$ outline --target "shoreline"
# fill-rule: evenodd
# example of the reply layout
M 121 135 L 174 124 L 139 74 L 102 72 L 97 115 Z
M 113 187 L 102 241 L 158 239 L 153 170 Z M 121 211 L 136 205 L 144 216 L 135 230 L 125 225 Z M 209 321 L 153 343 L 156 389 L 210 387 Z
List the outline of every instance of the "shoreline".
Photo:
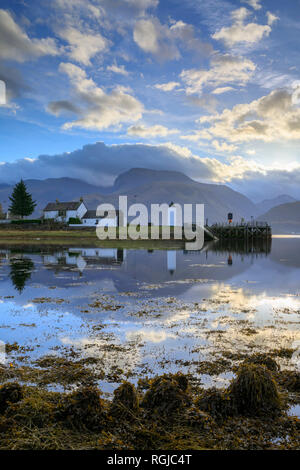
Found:
M 288 407 L 299 404 L 299 373 L 279 370 L 275 360 L 270 357 L 255 354 L 245 359 L 240 366 L 234 368 L 235 377 L 227 388 L 214 388 L 204 389 L 190 376 L 179 372 L 160 376 L 140 378 L 137 387 L 129 381 L 119 382 L 112 400 L 104 399 L 97 385 L 97 379 L 91 368 L 93 361 L 53 356 L 42 357 L 31 371 L 22 366 L 12 368 L 0 365 L 0 393 L 0 449 L 5 450 L 77 450 L 186 450 L 269 450 L 282 449 L 299 450 L 299 437 L 300 419 L 288 413 Z M 242 387 L 244 394 L 250 397 L 256 380 L 265 381 L 266 389 L 271 386 L 271 392 L 249 406 L 245 403 L 238 387 Z M 68 392 L 48 391 L 47 384 L 66 380 L 73 383 Z M 242 379 L 243 374 L 250 378 L 245 386 Z

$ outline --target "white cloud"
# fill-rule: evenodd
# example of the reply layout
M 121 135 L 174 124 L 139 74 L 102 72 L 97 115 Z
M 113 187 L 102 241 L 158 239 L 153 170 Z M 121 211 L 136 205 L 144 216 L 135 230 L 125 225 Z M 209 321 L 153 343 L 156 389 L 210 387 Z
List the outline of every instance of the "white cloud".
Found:
M 170 35 L 168 26 L 162 25 L 157 18 L 153 18 L 149 19 L 142 19 L 135 24 L 134 33 L 134 40 L 139 47 L 145 52 L 150 53 L 163 60 L 168 59 L 170 60 L 175 59 L 179 59 L 180 53 L 174 42 L 170 40 Z
M 47 55 L 58 55 L 59 51 L 53 38 L 31 39 L 18 25 L 8 11 L 0 9 L 0 59 L 6 59 L 19 62 L 23 62 L 27 60 L 34 59 Z
M 212 93 L 217 95 L 222 94 L 228 92 L 232 90 L 234 90 L 234 88 L 229 86 L 230 87 L 222 87 L 216 88 L 216 89 L 212 91 Z
M 204 86 L 214 87 L 223 84 L 232 84 L 245 85 L 249 80 L 256 67 L 252 61 L 248 59 L 232 56 L 227 54 L 214 57 L 211 61 L 211 67 L 209 70 L 201 69 L 197 69 L 183 70 L 180 75 L 181 79 L 187 84 L 186 93 L 191 94 L 196 93 L 201 94 Z
M 211 53 L 213 50 L 212 46 L 203 42 L 195 36 L 195 31 L 193 26 L 181 21 L 175 22 L 170 26 L 161 24 L 157 18 L 153 17 L 152 18 L 142 19 L 136 22 L 133 35 L 135 43 L 145 52 L 150 53 L 161 60 L 170 60 L 179 59 L 181 56 L 179 45 L 184 49 L 188 49 L 194 52 L 206 55 Z
M 260 0 L 242 0 L 243 3 L 246 3 L 252 7 L 253 9 L 258 10 L 262 8 L 262 6 L 260 4 Z
M 220 143 L 219 141 L 215 140 L 212 143 L 213 147 L 219 152 L 223 153 L 224 152 L 232 153 L 236 151 L 237 150 L 237 146 L 229 144 L 228 144 L 225 142 Z
M 116 64 L 112 64 L 111 66 L 107 66 L 107 70 L 117 74 L 122 74 L 120 75 L 128 76 L 129 74 L 130 73 L 126 70 L 124 65 L 119 66 Z
M 127 14 L 129 16 L 144 16 L 148 9 L 157 7 L 159 0 L 55 0 L 57 7 L 64 11 L 71 11 L 74 16 L 75 11 L 80 14 L 84 14 L 89 17 L 94 18 L 101 19 L 108 14 L 115 16 Z
M 167 83 L 161 84 L 157 84 L 153 86 L 158 89 L 166 92 L 173 91 L 176 87 L 180 86 L 180 83 L 178 82 L 172 81 Z
M 270 12 L 267 12 L 267 21 L 269 26 L 272 26 L 273 23 L 279 20 L 279 17 L 278 17 Z
M 254 141 L 273 142 L 295 140 L 300 140 L 300 109 L 293 97 L 300 94 L 300 86 L 290 91 L 283 89 L 274 90 L 269 94 L 249 103 L 239 104 L 230 109 L 226 109 L 221 113 L 202 117 L 197 121 L 202 127 L 202 129 L 187 137 L 195 141 L 203 139 L 212 140 L 217 138 L 226 140 L 227 142 L 238 143 Z
M 97 55 L 97 54 L 102 53 L 106 50 L 108 46 L 108 42 L 100 33 L 96 34 L 92 31 L 83 33 L 72 27 L 60 30 L 60 37 L 67 41 L 69 45 L 69 57 L 73 60 L 86 66 L 91 65 L 91 59 Z
M 76 127 L 93 130 L 100 130 L 123 123 L 134 122 L 141 119 L 144 109 L 143 104 L 127 92 L 129 91 L 123 87 L 118 86 L 109 94 L 105 93 L 92 79 L 88 78 L 86 72 L 76 65 L 69 63 L 62 63 L 60 66 L 60 71 L 68 75 L 76 96 L 75 103 L 65 102 L 70 106 L 57 106 L 57 102 L 48 104 L 48 111 L 53 113 L 53 109 L 56 108 L 56 115 L 61 113 L 65 109 L 78 114 L 78 119 L 70 122 L 66 122 L 62 128 L 69 129 Z
M 167 127 L 160 125 L 156 125 L 147 127 L 141 124 L 142 125 L 136 125 L 132 126 L 128 129 L 127 134 L 131 136 L 136 136 L 144 138 L 159 137 L 167 137 L 167 136 L 179 133 L 179 130 L 175 129 L 168 129 Z
M 216 40 L 222 40 L 229 47 L 233 46 L 238 43 L 243 43 L 252 44 L 260 41 L 264 36 L 268 37 L 271 32 L 271 28 L 269 24 L 265 25 L 261 25 L 253 22 L 246 24 L 244 22 L 249 12 L 246 8 L 241 8 L 233 11 L 232 16 L 234 21 L 232 26 L 228 27 L 223 27 L 218 31 L 212 35 L 212 38 Z

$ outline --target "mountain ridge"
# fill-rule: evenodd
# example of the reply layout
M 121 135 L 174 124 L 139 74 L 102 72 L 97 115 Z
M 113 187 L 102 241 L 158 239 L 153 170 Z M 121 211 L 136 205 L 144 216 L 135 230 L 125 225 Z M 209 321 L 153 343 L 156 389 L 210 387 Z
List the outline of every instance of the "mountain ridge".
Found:
M 45 180 L 28 179 L 25 182 L 33 197 L 38 203 L 35 213 L 36 217 L 42 215 L 42 210 L 48 202 L 58 200 L 62 201 L 75 200 L 83 197 L 89 210 L 95 209 L 101 202 L 117 204 L 119 195 L 128 195 L 128 205 L 139 202 L 143 203 L 149 207 L 150 201 L 154 203 L 165 203 L 176 202 L 180 204 L 201 203 L 205 204 L 205 216 L 209 223 L 226 222 L 228 212 L 233 212 L 235 222 L 239 222 L 241 218 L 248 219 L 259 216 L 259 209 L 251 200 L 241 193 L 223 184 L 197 182 L 179 171 L 163 171 L 144 168 L 133 168 L 120 174 L 115 180 L 114 184 L 110 186 L 97 186 L 82 180 L 65 177 L 61 178 L 49 178 Z M 0 201 L 5 211 L 9 204 L 9 197 L 13 189 L 12 185 L 0 186 Z

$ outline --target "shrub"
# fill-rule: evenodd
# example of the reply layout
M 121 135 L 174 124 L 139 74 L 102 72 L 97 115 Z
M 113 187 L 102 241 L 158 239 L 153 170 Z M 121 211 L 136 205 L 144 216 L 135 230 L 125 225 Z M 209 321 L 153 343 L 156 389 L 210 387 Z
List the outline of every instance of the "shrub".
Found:
M 20 225 L 25 225 L 32 224 L 41 225 L 42 221 L 41 219 L 22 219 L 18 220 L 13 220 L 10 222 L 11 224 Z
M 82 224 L 82 222 L 80 218 L 76 217 L 77 218 L 71 217 L 70 217 L 68 221 L 69 224 Z
M 238 412 L 242 415 L 247 415 L 254 416 L 258 414 L 279 411 L 282 405 L 276 382 L 268 369 L 265 366 L 243 363 L 238 370 L 237 376 L 232 382 L 229 389 L 230 396 Z

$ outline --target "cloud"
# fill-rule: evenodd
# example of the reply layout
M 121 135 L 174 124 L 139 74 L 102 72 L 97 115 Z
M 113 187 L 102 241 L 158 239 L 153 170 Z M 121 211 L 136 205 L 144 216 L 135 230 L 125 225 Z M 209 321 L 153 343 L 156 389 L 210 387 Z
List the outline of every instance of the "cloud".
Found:
M 73 15 L 76 12 L 80 13 L 92 18 L 103 19 L 104 16 L 108 14 L 115 17 L 126 16 L 130 17 L 135 16 L 144 16 L 149 8 L 156 8 L 160 0 L 55 0 L 56 6 L 62 10 L 67 11 L 71 11 Z
M 73 27 L 69 27 L 60 31 L 60 37 L 66 41 L 69 45 L 69 57 L 73 60 L 86 66 L 91 65 L 91 59 L 97 55 L 97 54 L 105 52 L 107 50 L 109 42 L 99 33 L 95 34 L 95 33 L 91 31 L 83 33 Z
M 124 65 L 119 66 L 115 64 L 110 65 L 112 66 L 107 66 L 107 70 L 117 74 L 122 74 L 120 75 L 128 76 L 129 74 L 130 73 L 126 70 Z
M 158 89 L 166 92 L 173 91 L 176 87 L 180 86 L 180 83 L 178 82 L 172 81 L 167 83 L 161 84 L 157 84 L 153 86 Z
M 183 22 L 182 21 L 174 22 L 170 26 L 161 24 L 157 18 L 153 17 L 152 18 L 142 19 L 136 22 L 133 36 L 136 43 L 145 53 L 150 53 L 160 60 L 170 60 L 179 59 L 181 56 L 179 46 L 185 49 L 191 50 L 198 54 L 209 55 L 213 50 L 211 45 L 203 42 L 195 36 L 195 31 L 193 26 Z
M 144 52 L 152 54 L 158 58 L 163 60 L 170 59 L 168 60 L 179 59 L 180 53 L 175 43 L 170 40 L 169 28 L 161 24 L 157 18 L 152 18 L 150 19 L 142 19 L 135 24 L 134 33 L 133 37 L 136 43 Z
M 261 9 L 263 7 L 260 4 L 260 0 L 242 0 L 242 3 L 246 3 L 254 9 L 257 10 Z
M 180 75 L 181 79 L 185 82 L 187 86 L 186 90 L 187 94 L 201 94 L 204 87 L 213 87 L 224 84 L 237 84 L 243 86 L 248 82 L 256 68 L 255 64 L 251 60 L 226 54 L 224 55 L 218 55 L 212 58 L 210 65 L 211 65 L 210 70 L 202 69 L 197 69 L 183 70 Z
M 212 35 L 212 38 L 216 40 L 222 40 L 226 45 L 230 47 L 236 44 L 241 43 L 253 44 L 261 40 L 265 36 L 269 36 L 271 32 L 271 28 L 269 24 L 265 25 L 261 25 L 256 23 L 251 23 L 245 24 L 245 20 L 250 12 L 245 8 L 239 8 L 241 9 L 233 10 L 232 17 L 234 21 L 232 26 L 228 27 L 223 27 L 218 31 Z
M 279 20 L 279 17 L 278 17 L 270 12 L 267 12 L 267 19 L 268 25 L 272 26 L 273 23 Z
M 147 127 L 143 125 L 134 125 L 136 126 L 132 126 L 128 129 L 127 134 L 131 136 L 136 136 L 144 138 L 159 137 L 167 137 L 167 136 L 179 133 L 179 130 L 175 129 L 168 129 L 167 127 L 160 125 L 156 125 L 148 127 Z
M 0 59 L 6 59 L 18 62 L 23 62 L 27 60 L 36 59 L 42 56 L 49 55 L 53 56 L 58 55 L 59 51 L 53 38 L 31 39 L 28 36 L 18 25 L 8 11 L 0 9 Z
M 206 93 L 208 94 L 203 94 L 199 97 L 194 95 L 188 95 L 187 100 L 188 104 L 199 107 L 204 109 L 210 113 L 214 113 L 216 110 L 218 102 L 216 98 L 210 94 Z
M 255 141 L 271 142 L 300 140 L 300 114 L 299 101 L 294 98 L 300 95 L 300 86 L 295 84 L 295 88 L 291 90 L 283 89 L 274 90 L 269 94 L 249 103 L 235 105 L 232 109 L 226 109 L 221 113 L 202 117 L 197 121 L 203 128 L 190 136 L 190 140 L 212 139 L 219 138 L 223 139 L 229 142 L 238 143 Z
M 217 95 L 222 94 L 228 92 L 232 90 L 234 90 L 234 88 L 229 86 L 227 87 L 222 87 L 216 88 L 216 89 L 212 91 L 212 93 Z
M 68 177 L 81 179 L 96 185 L 111 184 L 120 173 L 135 167 L 140 167 L 161 170 L 169 170 L 180 171 L 190 176 L 194 179 L 199 179 L 203 181 L 209 181 L 222 182 L 229 181 L 234 177 L 242 177 L 243 172 L 255 167 L 251 163 L 246 161 L 241 164 L 241 160 L 231 160 L 227 163 L 223 163 L 214 158 L 202 158 L 194 154 L 187 148 L 169 143 L 158 145 L 129 144 L 108 146 L 103 143 L 91 144 L 73 152 L 56 155 L 42 155 L 34 160 L 23 159 L 12 163 L 4 163 L 1 167 L 0 182 L 14 182 L 21 178 L 27 179 L 32 178 Z
M 53 155 L 42 155 L 35 159 L 24 159 L 11 163 L 5 163 L 1 164 L 0 182 L 9 183 L 18 181 L 21 177 L 25 179 L 40 178 L 57 178 L 64 177 L 77 178 L 96 185 L 110 185 L 119 174 L 129 169 L 138 167 L 162 170 L 180 171 L 194 179 L 205 182 L 225 183 L 230 184 L 243 193 L 256 193 L 257 198 L 260 190 L 264 199 L 268 193 L 272 196 L 282 193 L 293 194 L 299 198 L 300 176 L 300 164 L 288 165 L 284 162 L 279 166 L 267 166 L 260 164 L 253 160 L 245 159 L 240 156 L 229 157 L 224 163 L 215 158 L 201 157 L 192 153 L 190 149 L 169 143 L 154 146 L 138 144 L 132 145 L 116 145 L 108 146 L 100 142 L 95 144 L 87 145 L 81 149 L 68 153 Z
M 224 153 L 222 152 L 227 152 L 232 153 L 236 151 L 237 150 L 237 146 L 228 144 L 225 142 L 220 143 L 219 141 L 215 140 L 212 143 L 213 147 L 219 152 Z
M 88 78 L 86 72 L 76 65 L 69 63 L 60 63 L 60 71 L 69 77 L 75 96 L 76 103 L 71 103 L 64 101 L 48 103 L 48 111 L 58 115 L 65 111 L 70 111 L 78 113 L 78 120 L 67 122 L 62 127 L 67 130 L 76 127 L 91 130 L 101 130 L 124 123 L 133 122 L 140 120 L 144 110 L 142 103 L 128 93 L 124 87 L 117 86 L 110 94 L 105 93 L 92 79 Z
M 47 111 L 56 116 L 58 116 L 61 114 L 68 113 L 72 113 L 76 114 L 80 113 L 80 109 L 75 106 L 74 104 L 69 101 L 65 100 L 60 100 L 62 101 L 54 101 L 49 103 L 47 107 Z
M 31 89 L 27 85 L 18 69 L 14 67 L 8 67 L 1 63 L 0 64 L 0 79 L 5 83 L 6 89 L 6 97 L 8 104 L 12 100 L 18 98 Z

